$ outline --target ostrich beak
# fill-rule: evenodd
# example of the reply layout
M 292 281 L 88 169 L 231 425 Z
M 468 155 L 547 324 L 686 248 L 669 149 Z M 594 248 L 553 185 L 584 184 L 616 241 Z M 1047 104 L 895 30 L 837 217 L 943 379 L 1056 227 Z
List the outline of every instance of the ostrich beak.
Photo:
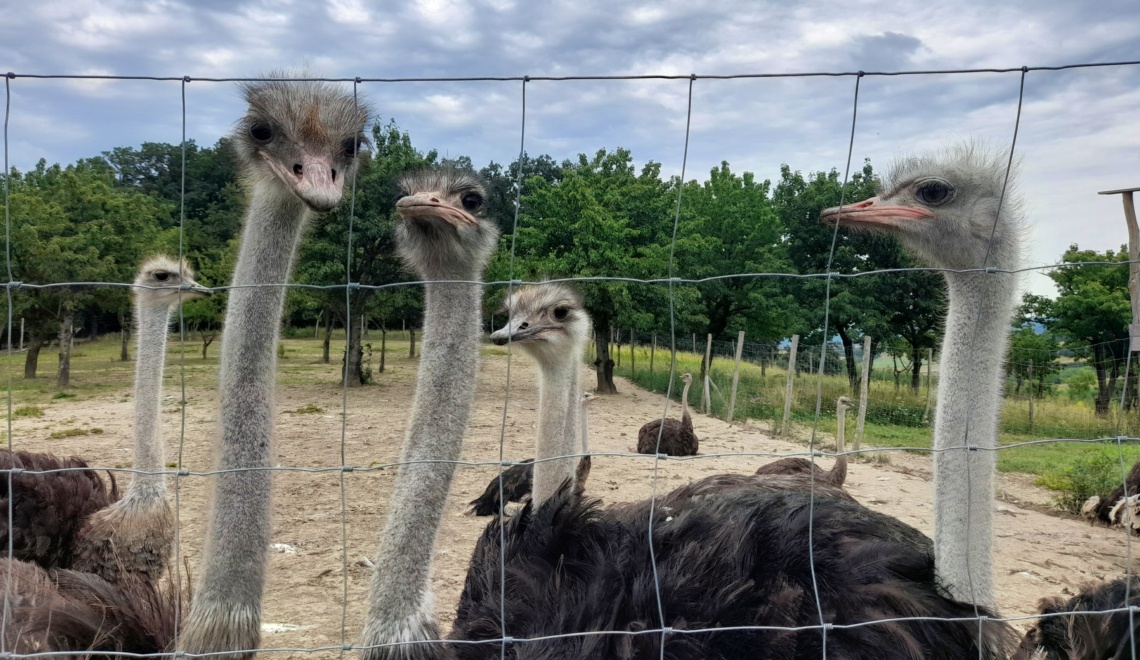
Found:
M 213 290 L 207 287 L 202 286 L 192 279 L 187 278 L 183 282 L 179 290 L 183 299 L 190 299 L 200 297 L 207 297 L 212 296 Z
M 855 204 L 825 209 L 821 214 L 821 220 L 828 224 L 841 224 L 849 226 L 861 226 L 891 228 L 904 228 L 907 220 L 932 218 L 934 214 L 925 208 L 899 205 L 883 204 L 879 197 L 873 197 Z
M 428 193 L 419 193 L 406 196 L 397 201 L 396 210 L 403 218 L 424 221 L 439 218 L 457 227 L 463 224 L 474 226 L 478 224 L 477 220 L 470 214 L 464 210 L 442 202 L 438 193 L 430 192 Z
M 338 176 L 338 172 L 333 167 L 330 159 L 303 153 L 298 162 L 286 165 L 260 150 L 258 153 L 264 158 L 273 172 L 308 206 L 314 211 L 321 213 L 331 211 L 339 203 L 343 193 L 344 176 Z
M 490 338 L 493 343 L 497 345 L 505 345 L 511 342 L 516 342 L 523 341 L 534 338 L 538 334 L 545 329 L 545 326 L 529 324 L 525 318 L 513 318 L 508 321 L 507 325 L 491 334 Z

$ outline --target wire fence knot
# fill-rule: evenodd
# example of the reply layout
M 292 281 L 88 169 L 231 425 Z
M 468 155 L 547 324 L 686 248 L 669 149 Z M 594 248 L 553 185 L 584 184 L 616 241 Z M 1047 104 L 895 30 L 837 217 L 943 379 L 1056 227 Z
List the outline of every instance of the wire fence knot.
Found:
M 187 469 L 180 469 L 175 473 L 179 477 L 186 477 L 190 476 L 190 471 Z
M 352 651 L 354 647 L 353 646 L 352 644 L 343 644 L 341 648 L 342 651 Z M 359 77 L 357 80 L 359 81 Z
M 21 281 L 9 281 L 6 286 L 9 289 L 13 289 L 18 290 L 22 288 L 24 283 Z
M 186 75 L 187 76 L 183 76 L 182 81 L 184 83 L 190 83 L 192 80 L 190 76 Z
M 501 638 L 501 642 L 505 645 L 507 644 L 511 644 L 513 645 L 516 641 L 514 637 L 510 636 L 505 636 Z
M 18 476 L 24 473 L 26 471 L 22 468 L 12 468 L 7 471 L 11 477 Z
M 665 460 L 667 459 L 669 455 L 665 453 L 658 452 L 655 457 L 659 460 Z
M 10 71 L 6 73 L 6 78 L 11 79 L 15 79 L 17 75 L 13 72 Z
M 341 471 L 344 472 L 354 472 L 355 468 L 355 466 L 351 466 L 345 465 L 341 467 Z
M 977 445 L 971 444 L 970 445 L 966 445 L 966 447 L 967 451 L 971 452 L 975 452 L 979 450 L 981 448 Z
M 1130 439 L 1129 436 L 1125 435 L 1116 435 L 1115 439 L 1117 443 L 1122 443 L 1127 441 Z
M 352 291 L 358 290 L 362 287 L 359 282 L 347 282 L 346 285 L 347 290 Z

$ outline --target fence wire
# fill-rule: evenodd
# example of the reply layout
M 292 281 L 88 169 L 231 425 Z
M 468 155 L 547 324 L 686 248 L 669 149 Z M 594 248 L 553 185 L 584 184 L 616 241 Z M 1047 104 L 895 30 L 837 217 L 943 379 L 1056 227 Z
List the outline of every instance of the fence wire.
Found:
M 510 249 L 510 267 L 508 281 L 473 282 L 488 287 L 504 287 L 509 291 L 528 283 L 514 278 L 515 238 L 517 234 L 523 177 L 526 165 L 525 152 L 526 122 L 526 92 L 528 84 L 539 82 L 580 81 L 617 81 L 650 80 L 685 81 L 688 89 L 681 177 L 683 184 L 688 160 L 690 129 L 693 116 L 693 88 L 696 80 L 711 81 L 747 79 L 834 77 L 851 77 L 855 79 L 851 126 L 842 191 L 841 206 L 846 199 L 848 178 L 857 126 L 860 81 L 865 77 L 874 76 L 888 77 L 957 74 L 1019 74 L 1017 109 L 1009 151 L 1010 164 L 1006 172 L 1007 181 L 1014 156 L 1027 75 L 1031 72 L 1048 72 L 1109 67 L 1126 67 L 1140 65 L 1140 60 L 1102 63 L 1082 63 L 1052 66 L 958 69 L 914 71 L 859 71 L 666 75 L 651 74 L 643 75 L 503 76 L 448 77 L 338 78 L 297 78 L 285 80 L 352 83 L 355 100 L 361 85 L 436 82 L 521 82 L 521 111 L 519 156 L 514 187 L 513 231 Z M 145 471 L 128 468 L 93 466 L 85 468 L 64 468 L 38 471 L 17 469 L 4 470 L 7 474 L 8 506 L 7 511 L 9 530 L 13 523 L 13 477 L 20 474 L 38 474 L 47 475 L 59 472 L 96 470 L 132 474 L 160 474 L 175 477 L 174 493 L 176 524 L 176 537 L 174 567 L 177 586 L 181 588 L 181 539 L 178 522 L 181 508 L 181 480 L 190 477 L 208 477 L 226 473 L 252 469 L 286 473 L 339 473 L 340 533 L 343 602 L 340 619 L 340 645 L 311 647 L 272 647 L 247 650 L 265 653 L 335 653 L 343 657 L 346 651 L 374 648 L 348 643 L 347 625 L 349 593 L 348 576 L 348 511 L 345 474 L 350 473 L 378 471 L 415 463 L 447 463 L 459 466 L 498 466 L 500 501 L 503 497 L 502 469 L 520 463 L 506 460 L 504 456 L 510 398 L 511 351 L 507 356 L 503 415 L 499 431 L 499 457 L 497 461 L 399 461 L 361 465 L 349 465 L 346 454 L 347 418 L 349 410 L 347 358 L 350 346 L 351 322 L 346 329 L 345 346 L 346 366 L 342 385 L 339 466 L 311 467 L 279 465 L 262 468 L 193 471 L 183 468 L 186 428 L 186 407 L 185 322 L 179 308 L 179 335 L 182 348 L 180 364 L 180 425 L 176 468 L 172 470 Z M 186 87 L 192 83 L 251 82 L 269 80 L 264 78 L 222 78 L 179 76 L 139 76 L 14 73 L 5 74 L 4 157 L 4 209 L 7 282 L 3 283 L 7 301 L 8 370 L 7 381 L 7 445 L 10 452 L 13 448 L 13 394 L 12 375 L 13 353 L 12 331 L 14 318 L 13 293 L 17 291 L 66 287 L 131 287 L 130 282 L 20 282 L 13 277 L 11 245 L 9 126 L 11 116 L 12 82 L 21 78 L 59 80 L 98 80 L 179 82 L 181 97 L 181 151 L 182 163 L 180 197 L 178 254 L 181 259 L 185 248 L 184 239 L 186 183 L 186 122 L 187 118 Z M 622 452 L 588 452 L 593 457 L 653 460 L 652 496 L 650 502 L 649 546 L 651 554 L 655 552 L 653 536 L 653 509 L 658 491 L 659 467 L 662 461 L 692 461 L 729 457 L 777 457 L 802 456 L 813 460 L 817 457 L 898 451 L 923 452 L 933 455 L 946 451 L 1001 451 L 1018 447 L 1037 446 L 1059 443 L 1115 443 L 1127 496 L 1126 463 L 1123 448 L 1125 444 L 1140 441 L 1140 437 L 1122 432 L 1123 413 L 1116 420 L 1116 431 L 1113 435 L 1094 438 L 1061 437 L 1041 438 L 991 447 L 970 444 L 968 424 L 962 447 L 942 448 L 917 446 L 909 447 L 878 447 L 862 449 L 847 449 L 840 453 L 825 453 L 818 450 L 816 440 L 823 407 L 823 388 L 830 343 L 825 337 L 808 370 L 816 372 L 816 393 L 810 440 L 806 451 L 791 452 L 744 451 L 725 453 L 711 453 L 681 457 L 667 456 L 658 452 L 652 455 Z M 736 273 L 693 279 L 679 278 L 674 275 L 673 252 L 677 239 L 683 188 L 679 186 L 674 214 L 668 277 L 664 278 L 638 278 L 616 275 L 565 278 L 552 281 L 571 282 L 618 282 L 667 286 L 669 291 L 670 323 L 668 380 L 662 420 L 668 417 L 679 349 L 674 306 L 674 286 L 740 278 L 787 278 L 804 279 L 823 278 L 825 282 L 825 297 L 823 301 L 824 329 L 831 310 L 830 288 L 833 279 L 903 274 L 915 272 L 996 273 L 1013 274 L 1092 265 L 1122 266 L 1134 262 L 1096 261 L 1034 265 L 1012 270 L 997 269 L 988 265 L 989 255 L 977 269 L 958 270 L 924 267 L 885 269 L 846 273 L 833 271 L 831 266 L 834 255 L 838 225 L 833 231 L 827 266 L 824 272 L 803 274 L 770 272 Z M 890 622 L 937 620 L 949 620 L 924 617 L 901 617 L 845 625 L 826 622 L 814 571 L 814 560 L 809 562 L 812 568 L 813 594 L 819 619 L 817 624 L 790 627 L 774 626 L 746 626 L 702 629 L 674 629 L 668 625 L 668 618 L 661 597 L 661 587 L 654 553 L 653 558 L 654 582 L 660 626 L 639 631 L 586 631 L 528 638 L 509 637 L 506 633 L 505 623 L 506 573 L 503 530 L 500 526 L 500 613 L 503 636 L 498 639 L 475 641 L 449 640 L 449 644 L 494 644 L 500 646 L 500 657 L 506 657 L 508 643 L 522 644 L 574 637 L 610 635 L 656 635 L 660 637 L 660 656 L 664 659 L 667 636 L 672 635 L 698 635 L 718 632 L 771 630 L 788 632 L 818 630 L 823 637 L 823 656 L 827 656 L 827 635 L 830 630 L 856 628 Z M 346 305 L 351 319 L 351 291 L 357 289 L 384 290 L 403 287 L 418 287 L 424 283 L 419 281 L 366 285 L 351 281 L 352 247 L 356 202 L 356 175 L 355 167 L 349 202 L 349 227 L 345 260 L 345 284 L 329 285 L 312 285 L 297 283 L 252 286 L 280 286 L 297 289 L 318 290 L 344 289 Z M 0 621 L 0 653 L 5 657 L 54 657 L 68 655 L 72 652 L 45 652 L 14 654 L 5 646 L 12 613 L 12 587 L 10 572 L 5 579 L 3 611 Z M 1115 609 L 1092 612 L 1062 612 L 1050 615 L 1015 616 L 996 619 L 1011 623 L 1036 620 L 1050 616 L 1127 612 L 1131 620 L 1136 608 L 1126 606 Z M 763 344 L 755 347 L 748 355 L 754 356 L 762 365 L 765 357 L 773 367 L 780 353 L 777 345 Z M 160 653 L 156 654 L 140 654 L 121 652 L 100 652 L 101 655 L 131 658 L 185 656 L 206 657 L 217 654 Z M 716 342 L 715 356 L 731 355 L 736 346 L 734 342 Z M 1128 562 L 1126 571 L 1129 578 L 1132 574 L 1132 558 L 1131 535 L 1127 527 L 1124 531 Z M 975 610 L 975 617 L 950 620 L 978 622 L 979 641 L 983 623 L 988 619 Z M 584 457 L 584 452 L 569 455 L 537 459 L 537 462 Z M 14 560 L 13 535 L 9 533 L 7 553 L 9 564 Z M 1128 381 L 1131 365 L 1131 352 L 1125 359 L 1124 382 Z M 814 556 L 813 530 L 809 527 L 809 556 Z M 815 504 L 815 474 L 813 470 L 810 506 Z M 1125 391 L 1120 394 L 1121 411 L 1125 404 Z M 222 291 L 241 287 L 219 286 L 215 290 Z M 811 350 L 805 346 L 800 354 L 812 356 Z M 631 332 L 630 339 L 631 348 L 638 343 Z M 1135 639 L 1132 643 L 1132 659 L 1136 658 Z M 176 610 L 176 624 L 181 622 L 181 613 Z M 699 349 L 693 336 L 693 353 Z M 652 341 L 656 349 L 656 335 Z M 814 517 L 809 515 L 809 526 Z M 711 371 L 711 363 L 705 366 Z

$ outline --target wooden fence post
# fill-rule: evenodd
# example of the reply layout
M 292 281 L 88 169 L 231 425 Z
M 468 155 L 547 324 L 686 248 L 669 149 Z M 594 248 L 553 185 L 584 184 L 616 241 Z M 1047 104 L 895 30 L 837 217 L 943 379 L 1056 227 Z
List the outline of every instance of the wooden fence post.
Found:
M 740 331 L 738 336 L 735 357 L 735 361 L 732 387 L 727 421 L 731 424 L 734 418 L 735 405 L 738 387 L 740 366 L 745 333 L 744 331 Z
M 693 333 L 692 338 L 692 352 L 697 355 L 696 340 L 696 333 Z
M 654 331 L 652 336 L 652 340 L 650 356 L 650 365 L 649 370 L 651 377 L 654 371 L 654 357 L 656 345 L 657 344 L 656 337 L 656 332 Z
M 621 364 L 621 346 L 620 342 L 621 336 L 620 330 L 616 330 L 611 327 L 611 334 L 615 337 L 616 353 L 616 366 L 620 368 Z
M 1130 352 L 1140 352 L 1140 262 L 1140 226 L 1137 221 L 1133 193 L 1140 191 L 1140 188 L 1101 191 L 1100 195 L 1120 194 L 1121 195 L 1129 239 L 1128 243 L 1129 249 L 1130 273 L 1128 282 L 1132 315 L 1132 322 L 1129 326 Z M 1128 389 L 1126 382 L 1124 389 Z
M 635 338 L 634 331 L 631 327 L 630 334 L 630 349 L 631 355 L 630 359 L 631 375 L 632 380 L 635 376 Z
M 1029 399 L 1029 431 L 1032 435 L 1034 428 L 1034 412 L 1033 389 L 1033 359 L 1028 359 L 1028 383 L 1029 389 L 1028 393 Z
M 932 399 L 931 394 L 931 375 L 933 356 L 933 349 L 928 347 L 927 360 L 926 387 L 926 401 L 924 411 L 921 422 L 926 423 L 929 417 Z
M 705 358 L 705 376 L 703 386 L 702 404 L 705 414 L 709 414 L 711 407 L 711 398 L 709 384 L 711 376 L 711 356 L 712 334 L 707 334 L 707 340 Z
M 869 378 L 871 367 L 871 348 L 872 338 L 869 336 L 865 336 L 863 349 L 862 370 L 860 388 L 860 397 L 856 430 L 853 447 L 853 452 L 859 450 L 862 437 L 864 430 L 865 418 L 868 405 L 869 389 Z
M 799 335 L 793 335 L 789 352 L 787 377 L 786 381 L 785 398 L 781 433 L 787 435 L 790 430 L 789 424 L 792 401 L 794 390 L 794 380 L 796 369 L 796 360 L 799 337 Z

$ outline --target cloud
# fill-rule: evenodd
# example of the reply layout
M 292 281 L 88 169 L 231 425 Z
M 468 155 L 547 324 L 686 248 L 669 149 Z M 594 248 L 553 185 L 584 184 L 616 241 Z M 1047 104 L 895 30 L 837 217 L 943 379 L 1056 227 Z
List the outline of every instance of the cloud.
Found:
M 810 4 L 735 1 L 718 4 L 716 12 L 686 0 L 523 3 L 510 0 L 428 0 L 384 6 L 353 0 L 301 3 L 290 0 L 204 0 L 200 2 L 121 0 L 42 0 L 8 13 L 0 27 L 0 70 L 42 73 L 103 73 L 231 78 L 308 63 L 328 76 L 439 77 L 594 74 L 794 72 L 995 67 L 1132 59 L 1140 49 L 1140 16 L 1126 0 L 1077 5 L 1059 2 L 919 4 L 890 0 L 872 10 L 858 2 L 827 0 Z M 1030 259 L 1053 262 L 1071 241 L 1102 250 L 1125 240 L 1118 200 L 1096 196 L 1096 190 L 1136 185 L 1140 169 L 1140 67 L 1029 73 L 1017 150 L 1025 159 L 1022 184 L 1034 227 Z M 762 178 L 775 177 L 782 162 L 804 171 L 842 168 L 847 160 L 856 80 L 851 77 L 696 80 L 687 174 L 700 179 L 723 159 Z M 16 78 L 12 83 L 11 158 L 22 169 L 41 157 L 66 163 L 117 146 L 152 140 L 178 142 L 182 121 L 181 83 L 52 81 Z M 602 148 L 627 147 L 638 161 L 659 160 L 666 175 L 680 173 L 689 85 L 686 80 L 533 82 L 527 85 L 527 152 L 563 159 Z M 893 157 L 973 136 L 1008 144 L 1013 132 L 1021 73 L 867 78 L 859 80 L 859 114 L 852 158 L 855 167 L 867 156 L 881 170 Z M 362 84 L 383 118 L 394 117 L 420 148 L 470 156 L 476 164 L 511 161 L 518 152 L 522 85 L 518 82 Z M 243 111 L 232 85 L 197 80 L 185 86 L 189 137 L 211 145 Z M 1048 291 L 1051 285 L 1039 276 L 1028 280 L 1035 291 Z

